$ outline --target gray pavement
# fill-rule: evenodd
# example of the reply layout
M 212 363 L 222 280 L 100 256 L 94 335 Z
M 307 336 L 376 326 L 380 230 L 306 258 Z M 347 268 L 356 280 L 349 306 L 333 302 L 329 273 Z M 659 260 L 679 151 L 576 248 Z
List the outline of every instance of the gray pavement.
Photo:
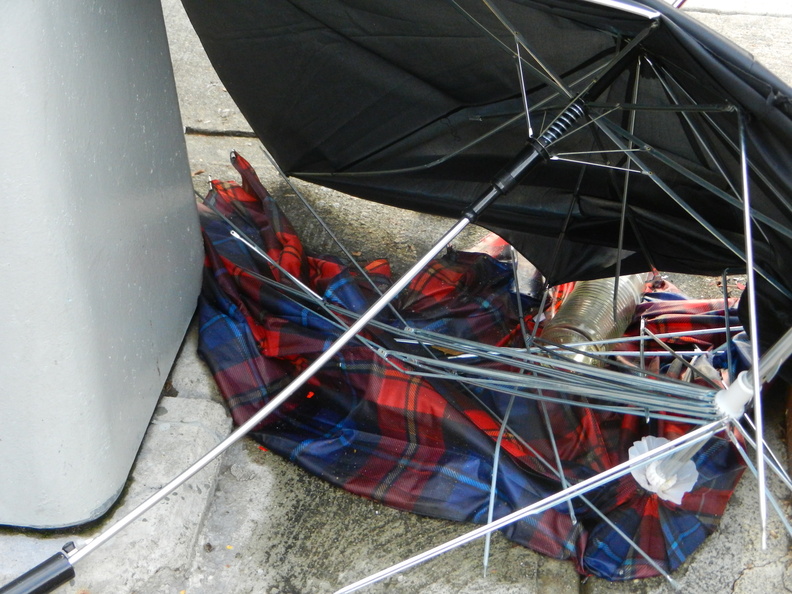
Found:
M 77 578 L 58 592 L 75 594 L 104 593 L 297 593 L 328 592 L 469 530 L 468 526 L 419 517 L 380 506 L 330 486 L 244 439 L 146 515 L 77 565 Z M 0 584 L 50 555 L 69 539 L 81 544 L 101 531 L 217 443 L 231 425 L 211 376 L 196 354 L 197 330 L 192 326 L 145 439 L 128 488 L 110 518 L 77 534 L 34 535 L 6 530 L 0 533 Z M 249 128 L 211 68 L 177 0 L 163 2 L 195 187 L 203 193 L 210 178 L 236 179 L 227 159 L 233 148 L 250 160 L 266 185 L 293 218 L 307 243 L 320 250 L 329 248 L 318 227 L 301 214 L 292 191 L 269 166 Z M 672 592 L 662 578 L 617 584 L 591 579 L 582 582 L 569 563 L 547 559 L 495 535 L 488 576 L 482 575 L 482 544 L 471 544 L 368 590 L 372 592 L 493 593 L 531 593 Z M 777 518 L 771 521 L 767 550 L 759 547 L 756 483 L 747 474 L 734 496 L 718 532 L 675 575 L 685 592 L 792 592 L 788 538 Z M 371 204 L 302 183 L 298 186 L 351 250 L 365 260 L 387 254 L 400 270 L 446 229 L 446 221 Z M 689 0 L 684 7 L 690 14 L 743 45 L 784 79 L 792 82 L 792 4 L 786 1 Z M 768 422 L 778 451 L 783 410 L 768 411 Z M 783 496 L 780 485 L 773 483 L 773 491 Z M 789 497 L 782 502 L 789 512 Z

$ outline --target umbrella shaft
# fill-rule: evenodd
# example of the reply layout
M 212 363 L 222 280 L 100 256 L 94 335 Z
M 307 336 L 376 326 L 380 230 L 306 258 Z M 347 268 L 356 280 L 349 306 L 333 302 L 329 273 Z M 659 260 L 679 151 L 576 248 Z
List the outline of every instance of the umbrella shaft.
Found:
M 216 458 L 257 426 L 298 390 L 326 364 L 392 301 L 443 249 L 469 225 L 472 219 L 465 214 L 413 267 L 393 284 L 373 305 L 315 360 L 264 407 L 201 458 L 123 518 L 69 556 L 73 565 L 114 536 L 205 467 Z M 476 215 L 482 211 L 498 197 L 503 194 L 505 190 L 493 186 L 472 205 L 469 210 Z M 525 166 L 522 152 L 507 169 L 516 175 L 524 175 L 532 168 Z M 515 179 L 509 189 L 518 183 L 520 179 Z M 530 162 L 535 163 L 537 158 L 531 158 Z

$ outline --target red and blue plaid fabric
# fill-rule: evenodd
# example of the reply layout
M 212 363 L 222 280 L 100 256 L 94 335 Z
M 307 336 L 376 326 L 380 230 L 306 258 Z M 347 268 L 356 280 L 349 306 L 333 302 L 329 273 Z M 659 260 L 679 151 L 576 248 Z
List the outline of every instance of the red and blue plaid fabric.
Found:
M 261 444 L 328 481 L 354 493 L 410 512 L 459 521 L 486 522 L 498 424 L 491 412 L 503 413 L 509 397 L 482 389 L 473 394 L 448 381 L 426 378 L 391 365 L 358 340 L 351 343 L 251 434 Z M 200 208 L 206 251 L 203 289 L 200 301 L 200 352 L 209 365 L 237 424 L 245 422 L 342 333 L 343 328 L 313 303 L 296 299 L 266 280 L 291 282 L 230 234 L 228 224 L 203 204 Z M 520 338 L 517 300 L 512 290 L 512 268 L 484 254 L 451 251 L 428 266 L 392 304 L 409 325 L 483 343 L 508 345 Z M 629 475 L 588 495 L 590 500 L 644 548 L 664 569 L 674 570 L 714 528 L 742 471 L 729 442 L 715 437 L 695 458 L 701 474 L 697 486 L 678 507 L 643 491 Z M 281 266 L 332 304 L 361 313 L 378 296 L 360 275 L 334 258 L 307 255 L 295 232 L 245 160 L 233 154 L 232 161 L 242 177 L 242 184 L 214 182 L 208 200 Z M 564 505 L 508 527 L 503 533 L 515 541 L 551 557 L 572 560 L 580 572 L 617 580 L 656 575 L 656 570 L 583 503 L 575 502 L 579 522 L 573 524 Z M 683 425 L 545 403 L 569 483 L 582 480 L 625 460 L 628 446 L 647 434 L 673 437 L 688 429 Z M 535 452 L 508 433 L 504 440 L 496 486 L 495 518 L 538 501 L 561 488 L 560 480 L 537 461 L 537 454 L 554 459 L 539 403 L 517 398 L 509 425 Z M 698 310 L 693 317 L 678 307 L 657 322 L 665 327 L 700 327 Z M 382 289 L 391 283 L 388 264 L 380 259 L 367 267 L 368 276 Z M 395 346 L 391 336 L 370 326 L 363 336 L 389 349 Z M 377 319 L 384 324 L 401 324 L 387 309 Z M 644 313 L 651 318 L 652 303 Z

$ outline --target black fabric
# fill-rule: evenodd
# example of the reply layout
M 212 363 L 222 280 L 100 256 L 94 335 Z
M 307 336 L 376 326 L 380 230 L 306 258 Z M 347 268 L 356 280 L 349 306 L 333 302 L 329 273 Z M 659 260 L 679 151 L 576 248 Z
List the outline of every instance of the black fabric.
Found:
M 492 177 L 527 141 L 513 36 L 484 2 L 476 0 L 395 2 L 391 0 L 280 0 L 252 1 L 182 0 L 198 34 L 224 84 L 259 137 L 286 172 L 362 198 L 454 218 L 485 189 Z M 486 211 L 480 221 L 519 248 L 553 282 L 610 275 L 620 253 L 623 273 L 655 267 L 682 273 L 719 274 L 725 267 L 740 268 L 743 262 L 671 198 L 656 180 L 661 180 L 740 251 L 744 248 L 742 207 L 725 202 L 699 181 L 683 176 L 654 155 L 661 154 L 722 191 L 741 187 L 737 112 L 744 114 L 751 173 L 750 191 L 753 207 L 784 227 L 791 228 L 792 167 L 792 90 L 742 50 L 661 0 L 624 1 L 621 8 L 579 0 L 501 0 L 494 3 L 543 63 L 577 93 L 584 87 L 571 83 L 608 58 L 651 24 L 639 10 L 658 12 L 657 26 L 641 43 L 637 104 L 664 108 L 675 103 L 725 107 L 729 110 L 689 114 L 697 133 L 677 111 L 663 109 L 635 111 L 634 137 L 654 150 L 642 156 L 656 177 L 632 174 L 627 193 L 627 219 L 622 252 L 618 252 L 624 172 L 557 161 L 546 163 Z M 755 227 L 757 267 L 789 291 L 790 238 L 760 222 Z M 540 130 L 565 107 L 566 97 L 552 97 L 554 86 L 523 49 L 525 81 L 534 129 Z M 616 106 L 633 103 L 635 68 L 629 68 L 603 95 L 588 102 L 588 118 L 603 117 L 626 130 L 630 128 L 630 112 Z M 608 138 L 591 123 L 558 144 L 557 151 L 575 153 L 614 148 Z M 611 165 L 627 166 L 624 156 L 613 155 Z M 710 147 L 704 150 L 696 134 Z

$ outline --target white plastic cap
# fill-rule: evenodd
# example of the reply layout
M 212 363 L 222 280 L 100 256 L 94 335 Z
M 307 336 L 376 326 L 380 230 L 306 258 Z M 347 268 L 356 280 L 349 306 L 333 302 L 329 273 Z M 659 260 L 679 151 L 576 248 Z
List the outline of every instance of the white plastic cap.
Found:
M 742 371 L 729 388 L 719 391 L 715 397 L 715 403 L 719 411 L 725 415 L 733 419 L 739 418 L 743 414 L 746 405 L 750 402 L 754 395 L 752 378 L 748 371 Z
M 698 473 L 695 464 L 692 460 L 686 461 L 676 473 L 666 477 L 663 471 L 663 465 L 664 459 L 658 459 L 651 462 L 639 468 L 633 468 L 631 472 L 636 481 L 646 490 L 657 494 L 661 499 L 670 501 L 676 504 L 681 504 L 684 494 L 692 490 L 698 478 Z M 669 442 L 666 438 L 651 436 L 647 436 L 635 442 L 628 452 L 630 460 L 636 457 Z

